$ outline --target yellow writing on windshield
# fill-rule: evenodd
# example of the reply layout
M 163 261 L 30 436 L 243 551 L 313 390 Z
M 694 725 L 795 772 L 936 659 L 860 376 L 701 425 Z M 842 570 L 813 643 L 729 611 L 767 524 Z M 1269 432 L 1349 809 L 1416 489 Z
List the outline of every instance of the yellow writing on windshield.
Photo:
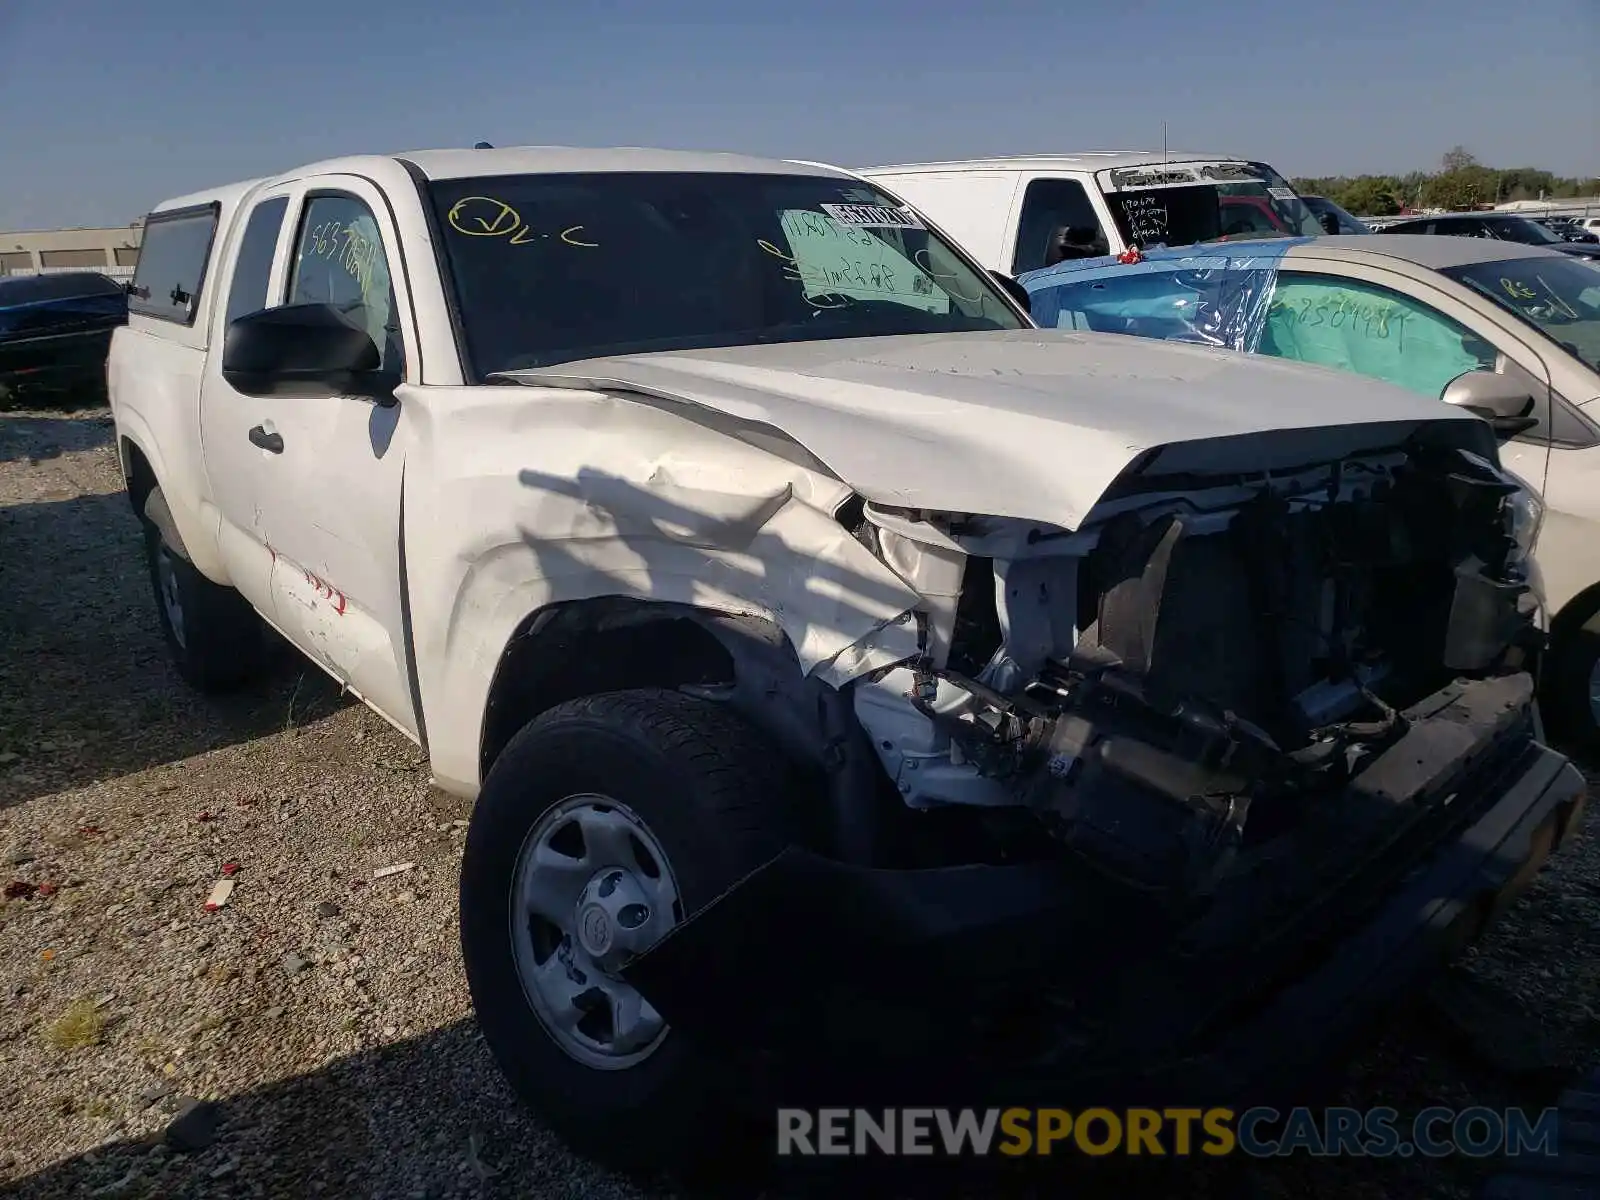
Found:
M 1524 300 L 1531 300 L 1536 298 L 1536 292 L 1525 284 L 1515 280 L 1501 277 L 1500 282 L 1503 290 L 1513 299 Z
M 500 199 L 487 196 L 468 196 L 457 201 L 448 212 L 447 220 L 452 229 L 467 236 L 482 237 L 505 237 L 511 245 L 521 245 L 551 238 L 551 233 L 537 233 L 524 221 L 514 207 Z M 554 236 L 567 245 L 580 248 L 598 248 L 599 243 L 587 240 L 581 236 L 586 227 L 580 224 L 567 227 Z
M 501 236 L 513 233 L 522 225 L 520 215 L 509 204 L 491 197 L 469 196 L 458 201 L 449 212 L 448 221 L 455 230 L 469 236 Z

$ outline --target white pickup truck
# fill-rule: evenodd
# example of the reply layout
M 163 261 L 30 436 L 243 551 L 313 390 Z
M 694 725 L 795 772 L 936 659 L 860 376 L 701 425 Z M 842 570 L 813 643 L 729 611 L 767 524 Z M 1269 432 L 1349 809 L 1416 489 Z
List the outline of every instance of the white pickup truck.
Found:
M 863 168 L 860 175 L 902 197 L 956 239 L 986 267 L 1018 275 L 1068 260 L 1123 254 L 1131 247 L 1174 246 L 1269 236 L 1314 236 L 1337 230 L 1319 218 L 1269 164 L 1237 158 L 1186 152 L 1110 151 L 1004 157 Z
M 846 172 L 813 164 L 636 150 L 478 149 L 340 159 L 167 202 L 149 214 L 127 324 L 111 345 L 108 380 L 128 492 L 144 528 L 159 618 L 182 674 L 206 689 L 243 683 L 260 659 L 264 621 L 426 750 L 437 786 L 476 799 L 460 880 L 463 956 L 483 1034 L 519 1093 L 583 1150 L 615 1161 L 656 1162 L 704 1150 L 731 1098 L 780 1079 L 789 1097 L 918 1064 L 1049 1083 L 1058 1098 L 1112 1070 L 1139 1098 L 1228 1094 L 1302 1071 L 1482 925 L 1576 826 L 1584 789 L 1575 768 L 1536 741 L 1527 658 L 1535 648 L 1517 484 L 1499 470 L 1488 425 L 1430 400 L 1352 376 L 1188 346 L 1037 330 L 997 280 L 890 194 Z

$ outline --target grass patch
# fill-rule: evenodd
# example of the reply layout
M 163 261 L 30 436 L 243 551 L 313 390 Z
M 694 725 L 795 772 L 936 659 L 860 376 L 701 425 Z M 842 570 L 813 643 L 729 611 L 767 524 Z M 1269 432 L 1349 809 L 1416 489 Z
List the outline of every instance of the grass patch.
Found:
M 114 1105 L 102 1097 L 93 1096 L 77 1105 L 77 1115 L 88 1119 L 102 1121 L 114 1119 L 118 1114 L 117 1110 Z
M 77 1000 L 47 1028 L 45 1035 L 49 1044 L 57 1050 L 66 1051 L 87 1047 L 98 1043 L 106 1026 L 102 1015 L 91 998 L 84 997 Z
M 192 1035 L 197 1036 L 224 1028 L 231 1024 L 234 1019 L 233 1013 L 215 1013 L 207 1016 L 196 1022 L 190 1031 Z

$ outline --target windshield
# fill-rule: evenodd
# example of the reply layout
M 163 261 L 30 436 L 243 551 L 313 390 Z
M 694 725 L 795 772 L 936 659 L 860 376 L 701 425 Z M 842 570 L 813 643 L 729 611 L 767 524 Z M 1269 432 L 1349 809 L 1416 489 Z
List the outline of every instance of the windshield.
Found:
M 441 181 L 431 185 L 472 377 L 607 355 L 858 337 L 1026 328 L 1027 324 L 989 278 L 909 212 L 869 185 L 839 177 L 716 173 L 609 172 L 510 176 Z
M 1490 219 L 1486 222 L 1493 235 L 1500 239 L 1538 245 L 1559 243 L 1563 240 L 1548 229 L 1531 219 L 1516 217 L 1502 217 Z
M 1313 213 L 1280 175 L 1264 163 L 1234 162 L 1185 162 L 1101 171 L 1097 175 L 1124 241 L 1145 248 L 1160 244 L 1178 246 L 1242 238 L 1318 236 L 1324 232 Z
M 1577 357 L 1592 370 L 1600 371 L 1600 270 L 1581 259 L 1542 257 L 1514 259 L 1444 269 L 1441 273 L 1477 291 Z

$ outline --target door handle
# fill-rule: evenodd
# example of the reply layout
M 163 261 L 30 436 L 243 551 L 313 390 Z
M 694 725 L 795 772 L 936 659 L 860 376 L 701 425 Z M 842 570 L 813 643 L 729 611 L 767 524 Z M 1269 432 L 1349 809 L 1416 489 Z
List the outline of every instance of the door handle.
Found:
M 259 425 L 250 429 L 248 436 L 251 443 L 269 452 L 276 454 L 282 453 L 284 448 L 284 442 L 280 433 L 267 431 L 264 426 Z

